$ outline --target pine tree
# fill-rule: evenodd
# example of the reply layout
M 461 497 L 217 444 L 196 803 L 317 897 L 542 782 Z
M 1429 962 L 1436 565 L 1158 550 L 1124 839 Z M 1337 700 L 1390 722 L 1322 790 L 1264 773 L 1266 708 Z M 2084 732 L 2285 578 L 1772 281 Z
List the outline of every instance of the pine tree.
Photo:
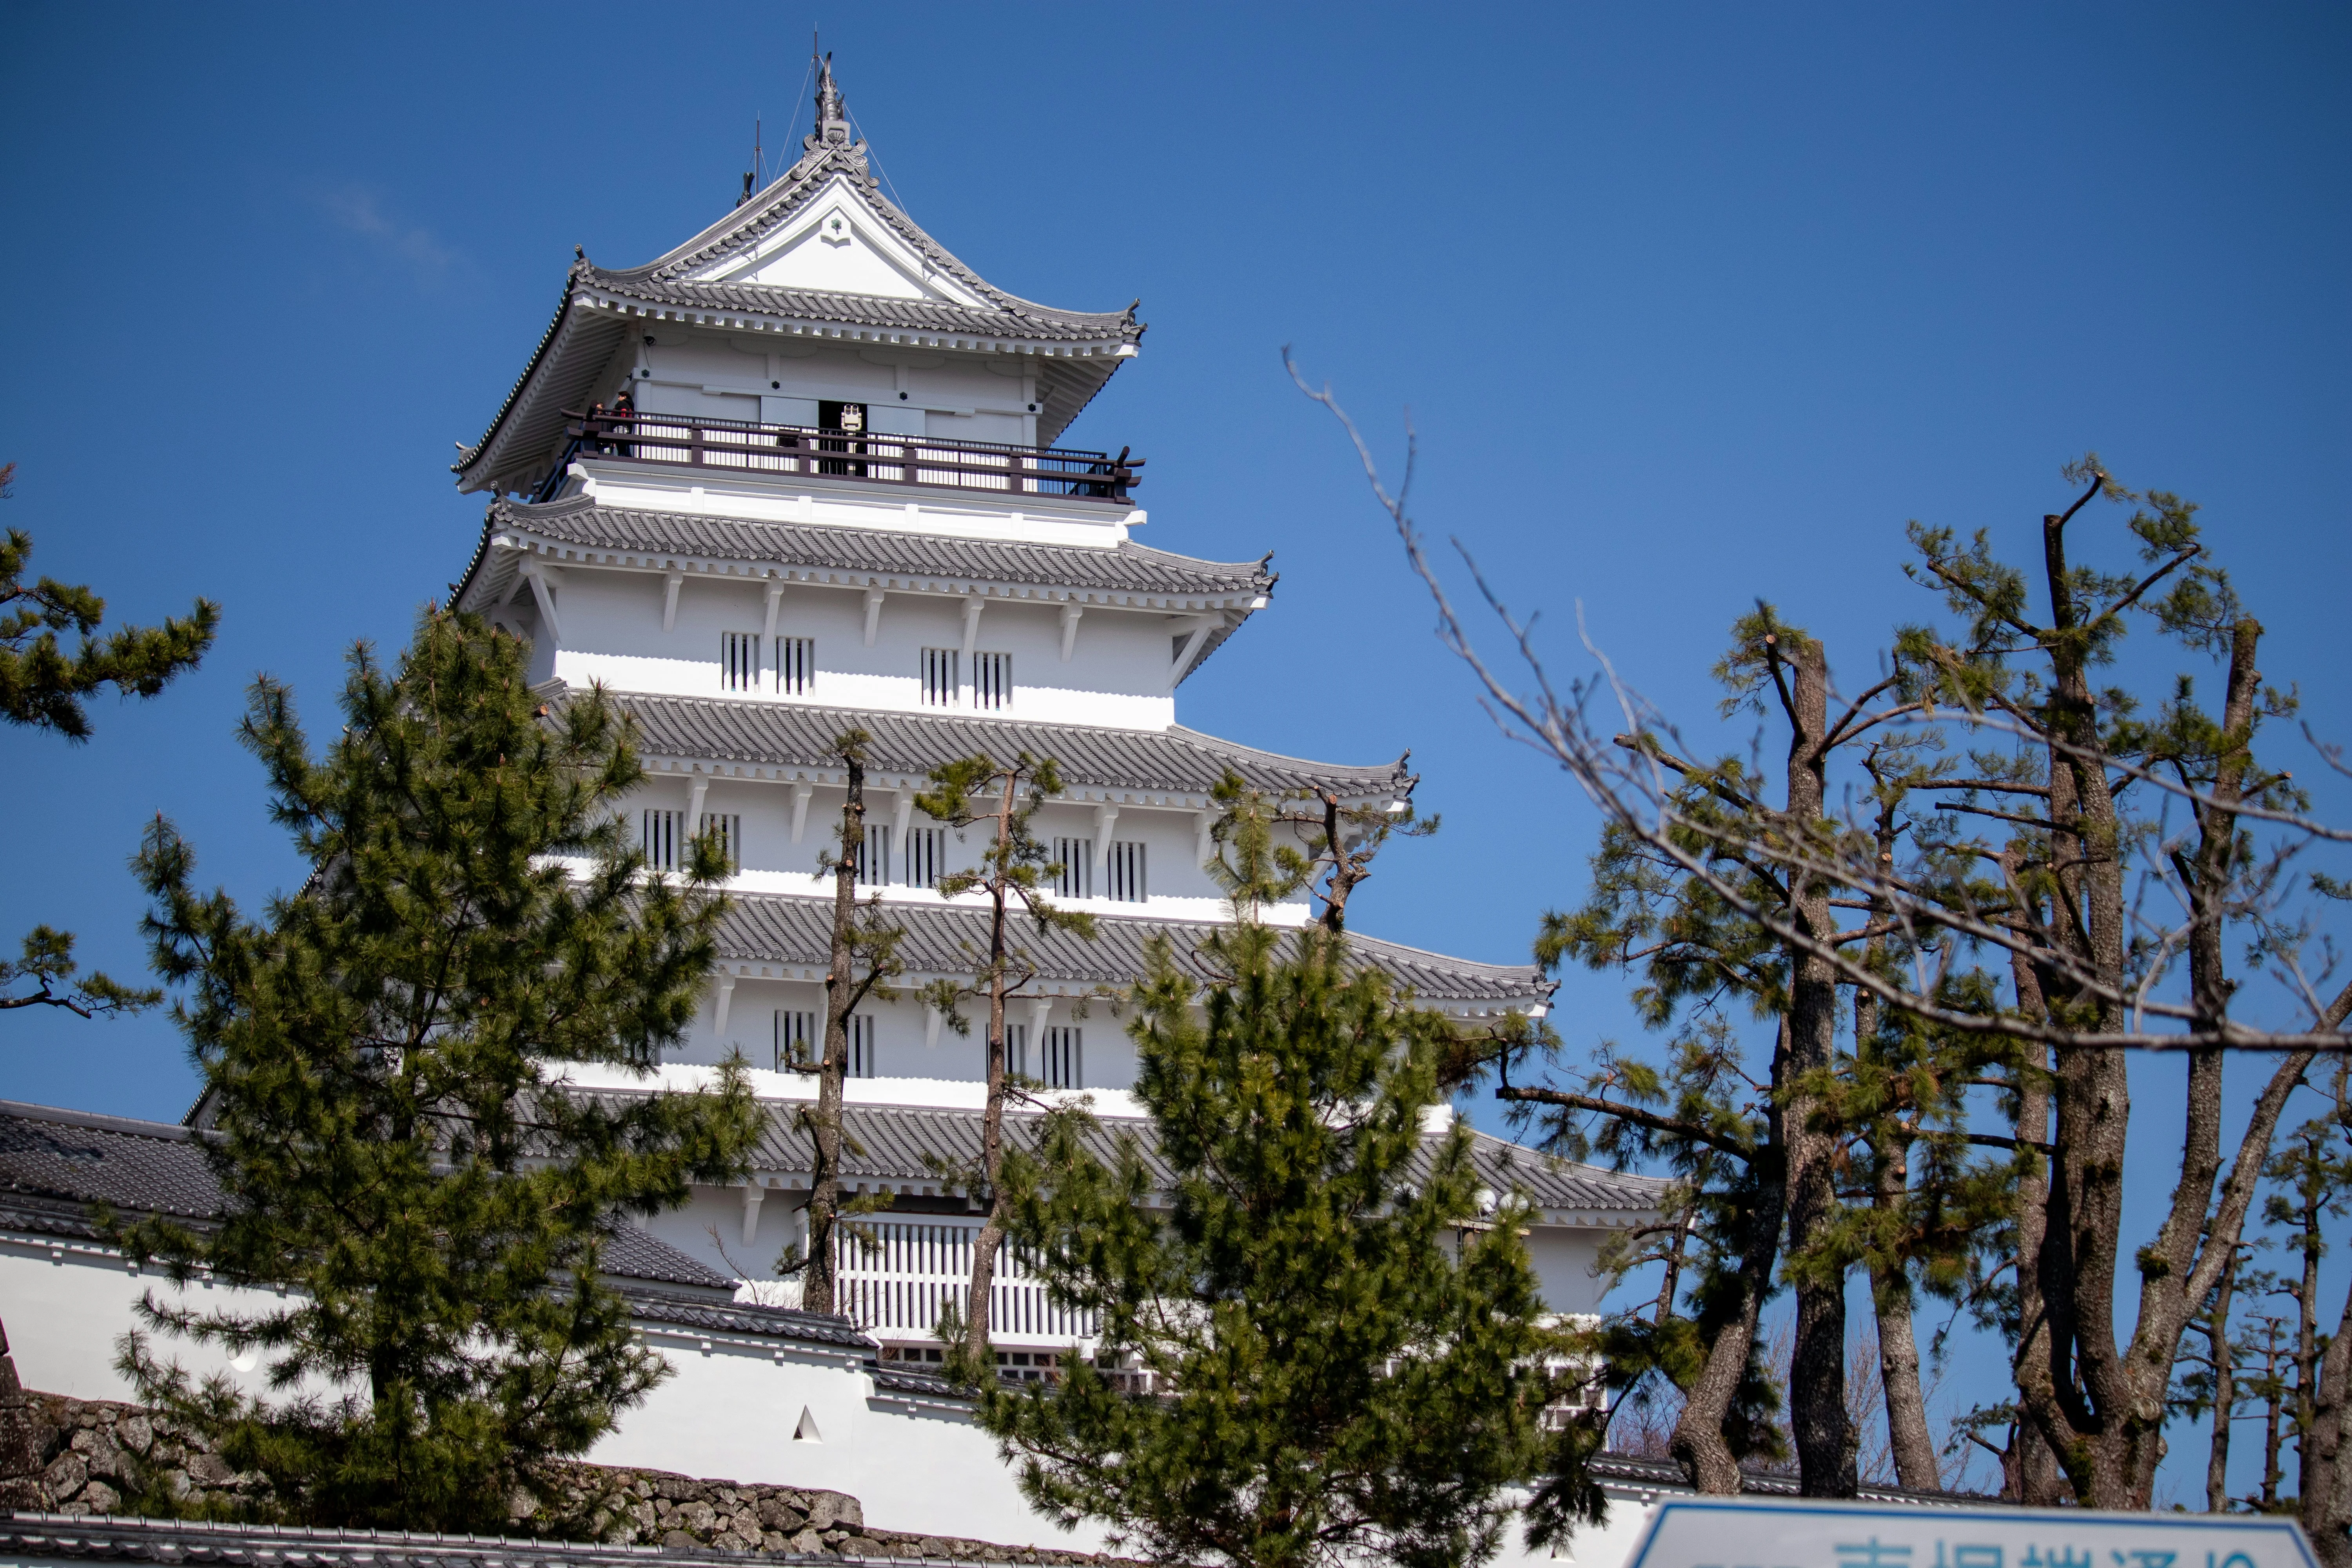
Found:
M 254 684 L 241 737 L 265 765 L 273 806 L 312 874 L 257 920 L 193 885 L 192 850 L 158 817 L 135 864 L 155 903 L 146 923 L 157 972 L 188 991 L 174 1011 L 204 1081 L 205 1154 L 226 1201 L 214 1226 L 145 1221 L 115 1231 L 131 1258 L 268 1294 L 213 1310 L 148 1297 L 140 1311 L 152 1329 L 262 1359 L 272 1391 L 328 1385 L 334 1398 L 252 1396 L 220 1376 L 199 1384 L 131 1332 L 119 1363 L 145 1397 L 210 1432 L 231 1464 L 267 1475 L 282 1515 L 299 1521 L 447 1530 L 504 1527 L 509 1496 L 541 1460 L 583 1453 L 667 1373 L 660 1357 L 633 1342 L 625 1303 L 597 1270 L 617 1217 L 683 1204 L 693 1183 L 735 1180 L 758 1126 L 740 1063 L 723 1069 L 714 1093 L 583 1093 L 562 1082 L 575 1066 L 645 1072 L 689 1024 L 714 957 L 722 849 L 699 837 L 683 881 L 647 872 L 614 808 L 643 776 L 623 719 L 595 689 L 551 711 L 527 688 L 527 645 L 473 618 L 428 610 L 394 671 L 358 647 L 341 698 L 344 731 L 314 755 L 285 688 L 266 679 Z
M 1008 1071 L 1005 1005 L 1035 977 L 1035 965 L 1016 937 L 1015 922 L 1024 917 L 1035 931 L 1062 930 L 1092 941 L 1094 917 L 1056 908 L 1046 888 L 1063 868 L 1032 828 L 1035 812 L 1062 789 L 1056 763 L 1022 752 L 1004 763 L 980 753 L 943 765 L 929 774 L 933 788 L 916 798 L 925 814 L 961 829 L 987 823 L 989 840 L 977 868 L 943 876 L 939 891 L 949 898 L 977 889 L 990 900 L 989 942 L 984 952 L 971 952 L 976 974 L 969 986 L 942 980 L 927 994 L 960 1034 L 969 1029 L 958 1003 L 975 995 L 986 1001 L 987 1086 L 980 1160 L 975 1167 L 959 1173 L 967 1191 L 985 1192 L 988 1206 L 972 1245 L 972 1270 L 959 1325 L 965 1375 L 989 1378 L 992 1291 L 997 1254 L 1004 1237 L 1003 1117 L 1007 1098 L 1025 1088 Z
M 34 543 L 29 535 L 11 528 L 0 546 L 0 721 L 81 742 L 91 732 L 84 699 L 110 685 L 123 697 L 150 697 L 198 663 L 214 640 L 219 608 L 200 597 L 186 617 L 168 618 L 160 627 L 119 626 L 101 640 L 95 636 L 104 618 L 105 601 L 88 587 L 43 577 L 28 586 L 22 580 Z M 0 987 L 29 980 L 32 990 L 0 994 L 0 1011 L 38 1005 L 61 1007 L 85 1017 L 141 1010 L 161 1000 L 159 991 L 124 986 L 100 972 L 79 976 L 73 935 L 43 924 L 23 938 L 19 958 L 0 961 Z M 0 497 L 6 497 L 16 465 L 0 465 Z M 78 635 L 80 646 L 69 655 L 58 644 L 61 631 Z
M 1481 1562 L 1501 1540 L 1503 1489 L 1541 1479 L 1529 1526 L 1539 1543 L 1604 1506 L 1582 1477 L 1591 1428 L 1578 1419 L 1546 1423 L 1566 1338 L 1547 1329 L 1521 1236 L 1528 1214 L 1517 1197 L 1484 1192 L 1460 1125 L 1431 1145 L 1421 1133 L 1451 1031 L 1446 1021 L 1402 999 L 1379 972 L 1350 962 L 1344 939 L 1317 927 L 1288 934 L 1245 919 L 1207 940 L 1186 965 L 1164 943 L 1135 995 L 1139 1098 L 1154 1119 L 1156 1152 L 1124 1134 L 1108 1163 L 1095 1152 L 1108 1142 L 1082 1106 L 1049 1111 L 1034 1148 L 1005 1158 L 1010 1233 L 1056 1301 L 1097 1319 L 1093 1361 L 1068 1356 L 1057 1383 L 982 1385 L 980 1417 L 1020 1466 L 1024 1494 L 1050 1516 L 1098 1519 L 1152 1559 L 1280 1568 L 1373 1558 L 1429 1567 Z M 1236 909 L 1268 891 L 1264 858 L 1234 879 Z M 1226 839 L 1264 847 L 1263 807 L 1257 830 Z
M 817 1075 L 818 1097 L 801 1119 L 811 1138 L 813 1157 L 805 1257 L 790 1245 L 778 1262 L 779 1273 L 801 1275 L 803 1310 L 822 1314 L 836 1311 L 838 1228 L 844 1216 L 874 1212 L 889 1205 L 888 1194 L 866 1194 L 844 1201 L 840 1177 L 845 1141 L 842 1111 L 849 1067 L 850 1033 L 856 1012 L 866 1001 L 894 999 L 893 979 L 904 972 L 896 952 L 905 933 L 881 918 L 879 896 L 861 906 L 855 891 L 866 851 L 865 762 L 871 736 L 855 727 L 835 738 L 833 749 L 844 763 L 846 788 L 835 853 L 823 863 L 835 882 L 826 988 L 826 1015 L 820 1058 L 816 1064 L 779 1063 Z

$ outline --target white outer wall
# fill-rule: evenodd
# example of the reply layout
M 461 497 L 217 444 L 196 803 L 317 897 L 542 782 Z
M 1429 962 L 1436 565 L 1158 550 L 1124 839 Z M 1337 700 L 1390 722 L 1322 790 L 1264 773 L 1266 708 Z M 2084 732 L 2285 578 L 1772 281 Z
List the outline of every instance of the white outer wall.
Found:
M 600 679 L 615 689 L 696 697 L 757 697 L 761 700 L 1134 729 L 1162 730 L 1175 721 L 1169 680 L 1174 638 L 1192 625 L 1191 615 L 1096 606 L 1079 616 L 1070 660 L 1062 661 L 1060 606 L 1050 603 L 984 599 L 973 650 L 1013 655 L 1013 700 L 1005 709 L 978 712 L 968 706 L 926 708 L 920 688 L 922 648 L 962 649 L 965 595 L 887 592 L 872 647 L 865 644 L 866 591 L 853 587 L 793 584 L 780 594 L 776 635 L 813 637 L 816 679 L 805 700 L 776 695 L 772 689 L 772 646 L 762 649 L 770 689 L 758 694 L 731 692 L 721 685 L 720 644 L 724 632 L 763 633 L 766 591 L 756 580 L 689 575 L 680 584 L 671 629 L 663 629 L 667 584 L 661 573 L 574 566 L 562 569 L 553 599 L 562 633 L 554 670 L 577 687 Z M 537 626 L 537 606 L 526 589 L 498 618 Z M 969 661 L 960 673 L 969 686 Z
M 859 1497 L 867 1523 L 878 1529 L 966 1536 L 1002 1543 L 1100 1550 L 1097 1533 L 1065 1534 L 1029 1510 L 989 1438 L 961 1408 L 916 1409 L 904 1398 L 877 1399 L 869 1375 L 851 1356 L 784 1342 L 717 1341 L 650 1323 L 646 1337 L 676 1371 L 589 1456 L 595 1462 L 637 1466 L 699 1477 L 836 1489 Z M 0 1239 L 0 1313 L 20 1379 L 28 1389 L 84 1399 L 131 1400 L 132 1389 L 113 1369 L 116 1339 L 136 1324 L 134 1303 L 151 1287 L 168 1297 L 170 1283 L 158 1275 L 133 1273 L 119 1256 L 85 1242 L 59 1244 L 11 1232 Z M 158 1340 L 152 1348 L 200 1376 L 233 1369 L 223 1355 L 186 1342 Z M 247 1293 L 196 1287 L 187 1293 L 205 1310 L 226 1306 Z M 803 1409 L 814 1415 L 822 1441 L 793 1440 Z
M 991 1439 L 962 1409 L 885 1394 L 849 1356 L 786 1342 L 700 1335 L 647 1323 L 646 1341 L 667 1358 L 675 1373 L 590 1454 L 595 1462 L 666 1470 L 701 1478 L 836 1489 L 859 1498 L 868 1525 L 890 1531 L 969 1537 L 1007 1545 L 1102 1551 L 1108 1543 L 1091 1524 L 1066 1533 L 1029 1510 Z M 134 1324 L 133 1305 L 148 1288 L 169 1292 L 169 1281 L 129 1269 L 121 1258 L 97 1247 L 11 1233 L 0 1238 L 0 1313 L 21 1380 L 29 1389 L 85 1399 L 130 1399 L 132 1392 L 112 1368 L 116 1338 Z M 1609 1524 L 1578 1538 L 1564 1559 L 1591 1568 L 1615 1568 L 1638 1535 L 1645 1510 L 1631 1498 L 1614 1500 Z M 656 1230 L 676 1244 L 709 1221 L 740 1226 L 740 1205 L 713 1192 Z M 157 1346 L 200 1375 L 230 1368 L 218 1353 L 177 1341 Z M 790 1223 L 785 1204 L 769 1203 L 757 1244 L 772 1258 Z M 1496 1562 L 1507 1568 L 1544 1560 L 1526 1552 L 1515 1522 Z M 803 1410 L 814 1419 L 819 1441 L 793 1439 Z M 196 1289 L 189 1293 L 225 1304 L 243 1293 Z

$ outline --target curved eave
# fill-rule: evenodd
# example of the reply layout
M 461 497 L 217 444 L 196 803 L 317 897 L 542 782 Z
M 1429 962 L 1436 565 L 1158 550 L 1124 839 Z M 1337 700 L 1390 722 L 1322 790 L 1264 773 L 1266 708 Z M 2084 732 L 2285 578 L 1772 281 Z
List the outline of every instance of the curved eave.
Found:
M 1097 914 L 1094 941 L 1064 931 L 1023 927 L 1019 939 L 1024 965 L 1034 974 L 1031 995 L 1091 996 L 1100 985 L 1130 985 L 1150 973 L 1150 944 L 1157 936 L 1170 939 L 1181 957 L 1191 952 L 1202 938 L 1226 926 L 1217 922 Z M 1532 966 L 1491 964 L 1454 958 L 1350 932 L 1349 951 L 1354 962 L 1381 970 L 1423 1005 L 1461 1018 L 1495 1018 L 1544 1008 L 1556 987 Z M 740 891 L 731 898 L 717 942 L 723 967 L 742 978 L 821 981 L 829 958 L 831 899 Z M 987 950 L 988 917 L 983 908 L 894 899 L 887 904 L 889 920 L 905 932 L 898 951 L 910 987 L 939 978 L 971 977 L 971 953 Z
M 845 773 L 831 740 L 855 723 L 870 732 L 867 775 L 876 788 L 919 787 L 935 767 L 977 752 L 1006 757 L 1022 749 L 1055 758 L 1070 801 L 1199 811 L 1220 810 L 1212 792 L 1229 770 L 1261 791 L 1329 790 L 1353 807 L 1376 807 L 1409 800 L 1417 782 L 1403 762 L 1357 767 L 1287 757 L 1177 727 L 1156 731 L 997 719 L 939 712 L 875 711 L 779 700 L 614 692 L 611 699 L 636 720 L 638 748 L 653 771 L 743 780 L 839 784 Z M 552 696 L 570 689 L 552 683 L 539 689 Z

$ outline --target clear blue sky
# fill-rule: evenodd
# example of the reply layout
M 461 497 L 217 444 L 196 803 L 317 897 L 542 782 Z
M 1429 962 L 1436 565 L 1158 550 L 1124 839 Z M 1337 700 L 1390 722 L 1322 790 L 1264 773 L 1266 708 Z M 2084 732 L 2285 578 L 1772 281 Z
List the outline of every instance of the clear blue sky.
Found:
M 1522 960 L 1540 910 L 1578 899 L 1593 824 L 1560 778 L 1496 735 L 1446 659 L 1335 431 L 1280 375 L 1285 342 L 1383 437 L 1409 405 L 1423 436 L 1422 516 L 1473 545 L 1521 607 L 1544 606 L 1564 666 L 1575 604 L 1628 676 L 1696 725 L 1725 627 L 1760 594 L 1827 637 L 1839 668 L 1867 677 L 1893 624 L 1932 608 L 1898 574 L 1906 518 L 1990 528 L 2014 552 L 2060 494 L 2059 463 L 2095 447 L 2125 482 L 2189 494 L 2270 636 L 2265 671 L 2299 684 L 2320 732 L 2352 737 L 2344 687 L 2352 11 L 2321 6 L 958 7 L 18 5 L 0 16 L 0 176 L 12 371 L 0 384 L 0 457 L 20 464 L 0 521 L 34 533 L 37 570 L 97 584 L 119 615 L 152 619 L 203 592 L 225 605 L 223 638 L 203 671 L 151 704 L 99 703 L 93 743 L 8 734 L 0 936 L 48 920 L 118 973 L 138 970 L 137 896 L 121 865 L 152 812 L 177 819 L 215 876 L 254 902 L 299 874 L 230 731 L 255 670 L 290 679 L 322 725 L 352 639 L 398 647 L 415 607 L 463 571 L 481 515 L 446 474 L 455 441 L 477 438 L 546 324 L 575 242 L 606 266 L 647 260 L 728 209 L 761 113 L 771 151 L 795 143 L 810 26 L 822 25 L 852 108 L 905 207 L 995 283 L 1057 306 L 1111 310 L 1142 297 L 1147 345 L 1066 439 L 1147 455 L 1150 544 L 1226 560 L 1276 551 L 1276 602 L 1183 689 L 1185 722 L 1287 752 L 1359 762 L 1412 748 L 1443 837 L 1397 850 L 1360 897 L 1365 930 L 1483 959 Z M 194 1081 L 166 1020 L 85 1024 L 44 1011 L 0 1020 L 0 1096 L 173 1118 Z M 1615 984 L 1575 976 L 1559 996 L 1571 1046 L 1622 1026 Z M 2139 1132 L 2162 1163 L 2164 1083 L 2149 1084 Z

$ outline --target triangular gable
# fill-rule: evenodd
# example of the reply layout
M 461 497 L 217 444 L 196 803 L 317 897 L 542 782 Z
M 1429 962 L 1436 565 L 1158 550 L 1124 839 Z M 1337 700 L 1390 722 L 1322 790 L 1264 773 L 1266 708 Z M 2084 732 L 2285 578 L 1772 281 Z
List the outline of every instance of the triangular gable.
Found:
M 849 174 L 836 172 L 812 194 L 802 198 L 785 220 L 746 247 L 732 248 L 685 274 L 685 281 L 735 284 L 914 300 L 936 300 L 984 310 L 993 303 L 950 275 L 900 235 L 876 205 L 883 200 Z

